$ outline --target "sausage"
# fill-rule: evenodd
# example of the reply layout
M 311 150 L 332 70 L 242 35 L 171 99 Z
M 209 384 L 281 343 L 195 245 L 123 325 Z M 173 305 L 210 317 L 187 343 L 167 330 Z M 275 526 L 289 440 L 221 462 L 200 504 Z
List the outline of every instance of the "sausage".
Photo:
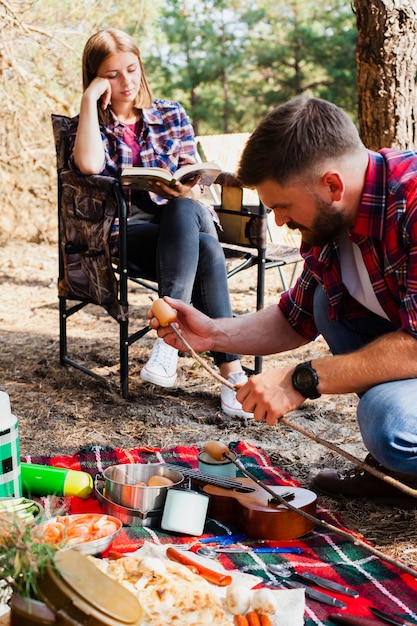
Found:
M 159 298 L 152 303 L 151 310 L 153 314 L 158 320 L 162 327 L 167 327 L 168 325 L 176 320 L 177 314 L 176 310 L 171 307 L 163 298 Z
M 249 624 L 247 618 L 243 615 L 235 615 L 234 618 L 234 626 L 249 626 Z
M 217 461 L 223 461 L 225 458 L 224 454 L 229 455 L 230 451 L 228 447 L 220 442 L 216 441 L 207 441 L 204 447 L 205 452 L 212 458 Z
M 195 568 L 198 574 L 214 585 L 221 586 L 227 586 L 231 584 L 232 580 L 232 576 L 212 570 L 204 566 L 171 547 L 168 547 L 166 551 L 166 555 L 169 559 L 177 562 L 190 568 Z
M 272 623 L 268 615 L 266 614 L 260 614 L 259 617 L 261 626 L 272 626 Z
M 261 626 L 261 623 L 259 615 L 255 611 L 251 611 L 245 615 L 249 626 Z

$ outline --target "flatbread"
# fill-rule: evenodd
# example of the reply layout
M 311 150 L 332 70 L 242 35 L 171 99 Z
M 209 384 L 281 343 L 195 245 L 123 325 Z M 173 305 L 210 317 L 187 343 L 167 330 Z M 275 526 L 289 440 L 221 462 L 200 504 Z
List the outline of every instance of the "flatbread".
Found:
M 145 542 L 142 548 L 133 553 L 113 561 L 91 557 L 99 567 L 115 580 L 127 587 L 137 596 L 145 615 L 142 626 L 171 626 L 177 623 L 186 626 L 233 626 L 233 616 L 228 610 L 225 602 L 227 587 L 219 587 L 211 584 L 179 563 L 166 559 L 166 547 Z M 275 614 L 269 616 L 273 626 L 303 626 L 304 622 L 305 596 L 304 589 L 296 589 L 274 590 L 277 606 Z M 230 574 L 235 582 L 246 588 L 248 594 L 262 581 L 260 577 L 235 570 L 225 570 L 219 562 L 214 560 L 208 564 L 206 559 L 188 551 L 186 556 L 213 569 Z
M 221 601 L 213 592 L 209 583 L 180 564 L 161 559 L 157 557 L 146 557 L 140 558 L 127 556 L 107 563 L 106 571 L 109 576 L 131 590 L 138 598 L 146 617 L 143 621 L 143 626 L 171 626 L 176 623 L 186 626 L 214 626 L 232 626 L 233 622 L 225 613 Z

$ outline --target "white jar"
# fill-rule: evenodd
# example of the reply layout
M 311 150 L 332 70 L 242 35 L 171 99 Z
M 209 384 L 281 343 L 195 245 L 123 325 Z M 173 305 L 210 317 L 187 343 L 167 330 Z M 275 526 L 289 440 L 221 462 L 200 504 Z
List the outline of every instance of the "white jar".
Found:
M 161 522 L 161 529 L 197 536 L 203 535 L 209 501 L 209 496 L 194 491 L 174 489 L 168 489 Z

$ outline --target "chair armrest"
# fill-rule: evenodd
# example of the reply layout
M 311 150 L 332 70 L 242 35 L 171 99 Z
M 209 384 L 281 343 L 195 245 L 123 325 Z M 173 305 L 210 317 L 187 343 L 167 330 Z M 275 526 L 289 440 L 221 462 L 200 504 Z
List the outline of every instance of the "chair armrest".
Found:
M 237 187 L 241 188 L 243 187 L 241 183 L 234 173 L 222 171 L 215 180 L 215 184 L 218 184 L 222 186 L 233 187 Z

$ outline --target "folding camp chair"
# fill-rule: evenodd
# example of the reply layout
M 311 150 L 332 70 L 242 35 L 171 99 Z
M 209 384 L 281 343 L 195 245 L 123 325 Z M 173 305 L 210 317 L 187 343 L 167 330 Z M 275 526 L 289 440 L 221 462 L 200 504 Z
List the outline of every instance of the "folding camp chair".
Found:
M 89 304 L 95 304 L 105 308 L 119 326 L 120 387 L 124 399 L 129 396 L 129 348 L 150 330 L 147 324 L 134 332 L 130 330 L 128 284 L 130 280 L 157 292 L 155 280 L 127 262 L 127 207 L 122 185 L 118 179 L 101 175 L 84 176 L 68 169 L 68 131 L 70 118 L 60 115 L 51 115 L 56 148 L 58 184 L 59 262 L 58 290 L 60 329 L 60 364 L 73 366 L 79 370 L 102 381 L 107 379 L 83 363 L 69 356 L 67 325 L 70 318 L 76 323 L 76 314 Z M 264 268 L 283 265 L 282 259 L 274 260 L 267 258 L 266 236 L 267 224 L 265 208 L 259 203 L 255 206 L 242 205 L 242 190 L 233 176 L 222 172 L 215 187 L 220 191 L 220 202 L 214 206 L 221 216 L 223 224 L 222 240 L 226 250 L 227 245 L 231 248 L 235 245 L 243 251 L 244 258 L 237 268 L 229 272 L 229 277 L 240 271 L 256 264 L 258 268 L 257 295 L 256 308 L 263 308 Z M 119 258 L 111 257 L 108 240 L 112 224 L 115 217 L 119 217 Z M 254 371 L 258 373 L 261 369 L 262 358 L 256 356 Z
M 103 306 L 119 325 L 120 384 L 123 397 L 128 398 L 128 349 L 151 329 L 147 324 L 133 333 L 129 332 L 128 283 L 129 279 L 157 292 L 153 277 L 147 276 L 138 268 L 128 264 L 126 240 L 127 222 L 127 208 L 122 187 L 118 179 L 101 175 L 84 176 L 67 169 L 68 157 L 68 129 L 70 120 L 67 116 L 51 115 L 56 148 L 58 181 L 59 268 L 58 287 L 60 327 L 60 364 L 69 365 L 104 382 L 104 377 L 68 355 L 67 321 L 90 303 Z M 119 255 L 117 259 L 111 257 L 108 238 L 115 217 L 119 217 Z

